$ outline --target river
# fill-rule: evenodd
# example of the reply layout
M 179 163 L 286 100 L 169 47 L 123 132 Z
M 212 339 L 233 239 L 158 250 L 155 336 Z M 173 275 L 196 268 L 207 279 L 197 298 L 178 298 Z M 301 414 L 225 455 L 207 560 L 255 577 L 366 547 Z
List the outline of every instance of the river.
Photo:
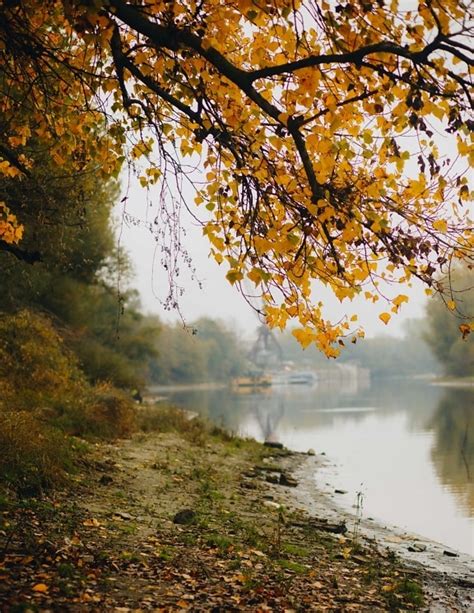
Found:
M 325 452 L 328 463 L 314 475 L 317 485 L 327 491 L 344 490 L 346 494 L 334 494 L 342 507 L 350 508 L 355 504 L 358 492 L 364 515 L 437 541 L 453 549 L 474 555 L 474 389 L 445 388 L 409 380 L 396 380 L 360 385 L 356 382 L 305 386 L 284 386 L 268 388 L 260 393 L 233 393 L 228 389 L 176 390 L 168 394 L 169 401 L 194 411 L 239 434 L 262 440 L 271 438 L 294 450 L 305 451 L 311 448 L 317 453 Z

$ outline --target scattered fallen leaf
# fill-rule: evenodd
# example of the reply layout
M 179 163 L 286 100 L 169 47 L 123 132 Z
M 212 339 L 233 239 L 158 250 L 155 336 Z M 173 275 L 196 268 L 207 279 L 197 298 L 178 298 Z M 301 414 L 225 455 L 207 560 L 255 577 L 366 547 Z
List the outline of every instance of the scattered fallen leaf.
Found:
M 183 608 L 186 609 L 190 607 L 190 604 L 188 603 L 184 600 L 180 600 L 176 603 L 179 608 Z
M 35 584 L 32 589 L 33 591 L 41 593 L 45 593 L 49 590 L 49 586 L 43 583 L 37 583 L 39 584 Z
M 83 525 L 89 527 L 99 527 L 102 525 L 100 521 L 95 518 L 89 518 L 91 519 L 87 519 L 82 522 Z

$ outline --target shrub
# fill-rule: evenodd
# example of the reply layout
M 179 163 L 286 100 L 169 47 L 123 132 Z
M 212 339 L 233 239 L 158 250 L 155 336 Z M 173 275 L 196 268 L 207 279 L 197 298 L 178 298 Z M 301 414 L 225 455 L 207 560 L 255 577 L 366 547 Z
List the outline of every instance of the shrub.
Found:
M 104 438 L 128 435 L 134 429 L 135 405 L 127 394 L 106 383 L 91 386 L 79 368 L 76 358 L 65 346 L 61 336 L 46 316 L 26 310 L 10 315 L 0 313 L 0 480 L 10 488 L 14 486 L 20 493 L 27 491 L 34 495 L 62 480 L 72 465 L 73 447 L 70 435 L 99 437 Z
M 119 390 L 108 383 L 100 383 L 93 388 L 87 396 L 84 408 L 81 426 L 83 430 L 76 433 L 82 435 L 91 434 L 103 438 L 128 436 L 135 428 L 136 412 L 135 405 L 129 395 L 123 391 Z
M 35 417 L 31 412 L 21 411 L 0 411 L 0 478 L 3 483 L 15 489 L 21 494 L 37 495 L 44 489 L 64 480 L 66 473 L 72 466 L 72 459 L 71 446 L 67 437 L 57 430 L 47 426 Z
M 134 404 L 127 394 L 116 389 L 106 382 L 91 386 L 80 369 L 75 355 L 67 349 L 61 336 L 47 317 L 29 310 L 22 310 L 15 314 L 0 316 L 0 410 L 26 410 L 34 412 L 35 416 L 63 429 L 70 434 L 81 436 L 115 437 L 130 434 L 134 425 Z
M 13 408 L 17 410 L 34 410 L 41 409 L 62 411 L 64 406 L 81 396 L 88 386 L 73 354 L 65 347 L 61 337 L 47 317 L 29 310 L 23 310 L 12 315 L 0 314 L 0 408 Z

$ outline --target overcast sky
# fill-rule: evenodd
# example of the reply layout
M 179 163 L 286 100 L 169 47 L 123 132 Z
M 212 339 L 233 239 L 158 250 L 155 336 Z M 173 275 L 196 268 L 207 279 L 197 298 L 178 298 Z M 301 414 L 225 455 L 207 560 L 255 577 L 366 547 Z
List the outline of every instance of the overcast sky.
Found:
M 181 313 L 188 324 L 203 316 L 220 319 L 235 327 L 239 333 L 250 339 L 259 322 L 256 314 L 234 287 L 225 280 L 226 265 L 219 266 L 209 255 L 209 242 L 202 235 L 202 230 L 189 214 L 183 211 L 182 220 L 186 233 L 185 244 L 191 256 L 197 277 L 203 286 L 201 290 L 197 280 L 193 281 L 185 266 L 181 266 L 179 282 L 186 290 L 180 301 Z M 165 311 L 161 301 L 167 296 L 167 274 L 160 264 L 161 254 L 152 233 L 145 226 L 128 224 L 121 219 L 121 243 L 131 256 L 135 274 L 132 286 L 139 291 L 145 312 L 157 314 L 164 322 L 180 321 L 180 314 L 175 311 Z M 357 313 L 367 335 L 385 334 L 402 335 L 404 322 L 410 318 L 422 316 L 425 302 L 424 288 L 417 286 L 411 290 L 399 287 L 401 293 L 410 294 L 410 303 L 403 305 L 400 313 L 393 318 L 387 327 L 379 320 L 378 315 L 385 310 L 390 310 L 380 300 L 376 305 L 368 304 L 362 299 L 341 304 L 327 290 L 320 296 L 327 306 L 326 315 L 334 321 L 346 313 Z M 146 192 L 137 185 L 132 185 L 128 192 L 128 200 L 117 211 L 120 220 L 124 205 L 128 214 L 142 220 L 154 218 L 153 206 L 146 202 Z M 400 293 L 392 288 L 392 295 Z M 153 202 L 153 191 L 150 198 Z

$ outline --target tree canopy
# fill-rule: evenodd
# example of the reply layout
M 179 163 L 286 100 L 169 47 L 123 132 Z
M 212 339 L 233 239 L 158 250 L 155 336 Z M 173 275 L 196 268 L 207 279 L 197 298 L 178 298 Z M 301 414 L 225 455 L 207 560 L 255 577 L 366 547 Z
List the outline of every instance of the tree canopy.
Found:
M 287 0 L 86 0 L 26 0 L 20 3 L 4 0 L 0 6 L 1 172 L 20 181 L 31 172 L 30 140 L 39 139 L 57 164 L 68 163 L 79 172 L 92 160 L 106 176 L 117 174 L 124 159 L 137 166 L 143 186 L 158 190 L 168 223 L 177 224 L 175 210 L 180 203 L 190 206 L 181 183 L 187 178 L 196 184 L 195 204 L 207 207 L 213 217 L 202 228 L 217 262 L 227 266 L 227 280 L 238 285 L 249 278 L 263 298 L 263 310 L 269 325 L 283 327 L 291 317 L 301 322 L 294 333 L 304 346 L 313 342 L 329 356 L 338 354 L 337 343 L 352 332 L 356 318 L 335 322 L 326 321 L 321 302 L 312 293 L 315 282 L 324 283 L 341 300 L 351 300 L 360 293 L 375 302 L 384 291 L 384 282 L 407 284 L 415 276 L 437 291 L 437 272 L 454 258 L 473 258 L 474 242 L 467 169 L 473 163 L 472 132 L 472 14 L 465 0 L 422 0 L 411 3 L 361 0 L 335 2 Z M 0 202 L 0 245 L 21 255 L 22 218 L 10 214 L 7 200 Z M 379 315 L 386 323 L 408 297 L 389 289 L 389 307 Z M 196 165 L 202 170 L 197 180 L 189 170 Z M 446 143 L 448 138 L 455 144 L 452 153 Z

